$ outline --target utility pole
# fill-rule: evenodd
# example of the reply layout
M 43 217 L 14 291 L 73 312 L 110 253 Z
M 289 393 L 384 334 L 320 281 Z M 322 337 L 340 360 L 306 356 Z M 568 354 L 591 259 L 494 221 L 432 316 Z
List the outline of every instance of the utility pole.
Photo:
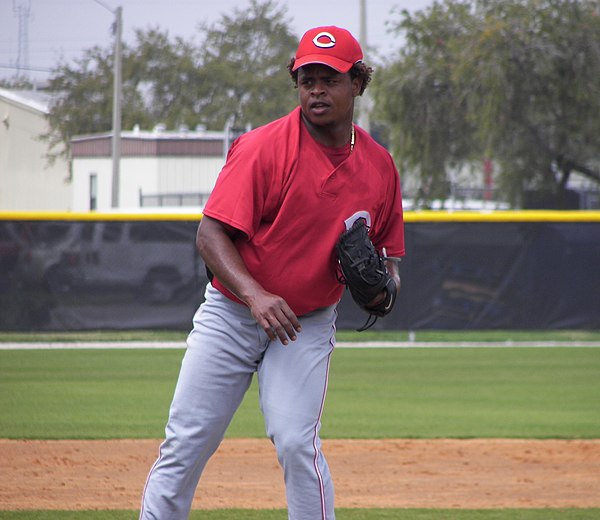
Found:
M 121 150 L 121 107 L 122 85 L 122 7 L 120 6 L 115 9 L 115 20 L 114 31 L 115 35 L 114 54 L 114 88 L 113 101 L 112 142 L 112 180 L 111 203 L 112 208 L 119 207 L 120 162 Z
M 111 196 L 111 207 L 116 209 L 119 205 L 120 161 L 121 151 L 121 126 L 122 70 L 122 7 L 118 7 L 114 10 L 109 7 L 103 0 L 92 0 L 96 3 L 100 5 L 110 12 L 116 17 L 113 25 L 113 33 L 115 38 L 114 47 L 113 65 L 114 69 L 113 74 L 113 107 L 112 130 L 112 173 Z
M 119 173 L 121 161 L 121 100 L 122 84 L 123 80 L 121 74 L 121 59 L 122 49 L 121 42 L 123 30 L 123 9 L 119 6 L 114 11 L 102 0 L 93 0 L 98 4 L 108 11 L 115 15 L 115 21 L 113 25 L 113 33 L 115 37 L 115 43 L 113 61 L 113 118 L 112 141 L 112 171 L 111 194 L 111 207 L 115 208 L 119 208 Z
M 363 94 L 359 102 L 359 112 L 358 123 L 361 128 L 370 133 L 370 113 L 372 109 L 372 100 L 370 96 L 370 91 L 367 89 Z M 360 0 L 360 29 L 359 40 L 366 58 L 366 52 L 368 47 L 367 36 L 367 11 L 366 0 Z

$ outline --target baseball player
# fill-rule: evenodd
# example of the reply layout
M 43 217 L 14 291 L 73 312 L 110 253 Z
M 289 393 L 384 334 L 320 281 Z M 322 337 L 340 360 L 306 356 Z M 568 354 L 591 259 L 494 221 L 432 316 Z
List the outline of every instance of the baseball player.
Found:
M 205 301 L 195 314 L 171 407 L 159 458 L 150 471 L 143 494 L 141 520 L 179 520 L 188 518 L 193 496 L 206 463 L 218 447 L 256 372 L 267 435 L 273 442 L 284 476 L 289 519 L 298 520 L 335 519 L 333 485 L 319 436 L 335 336 L 336 305 L 345 291 L 337 276 L 336 242 L 358 219 L 364 219 L 374 245 L 392 258 L 404 255 L 403 219 L 399 177 L 391 156 L 362 129 L 353 124 L 354 99 L 366 89 L 372 70 L 362 62 L 363 54 L 358 42 L 346 29 L 331 26 L 309 29 L 303 36 L 288 68 L 299 95 L 299 106 L 286 116 L 243 135 L 233 144 L 205 209 L 197 237 L 198 250 L 214 277 L 206 290 Z M 387 261 L 388 270 L 399 291 L 400 281 L 396 264 Z

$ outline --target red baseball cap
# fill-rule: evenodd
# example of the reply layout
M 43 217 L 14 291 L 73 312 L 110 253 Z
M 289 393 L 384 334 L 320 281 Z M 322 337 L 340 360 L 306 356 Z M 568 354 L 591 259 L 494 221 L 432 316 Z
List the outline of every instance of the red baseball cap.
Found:
M 323 26 L 308 30 L 303 36 L 299 44 L 295 57 L 295 62 L 292 70 L 294 71 L 305 65 L 317 63 L 326 65 L 342 73 L 348 72 L 353 65 L 363 60 L 363 53 L 359 43 L 350 32 L 345 29 L 334 26 Z

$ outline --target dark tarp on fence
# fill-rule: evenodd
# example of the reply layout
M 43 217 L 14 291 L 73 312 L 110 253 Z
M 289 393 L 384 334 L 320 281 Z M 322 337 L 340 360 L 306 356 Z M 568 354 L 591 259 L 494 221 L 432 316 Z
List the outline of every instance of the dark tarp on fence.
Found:
M 0 220 L 0 330 L 45 331 L 111 329 L 188 329 L 197 306 L 201 303 L 207 280 L 203 263 L 196 253 L 194 244 L 197 222 L 174 220 L 40 221 Z M 406 257 L 401 263 L 402 291 L 393 313 L 375 324 L 375 329 L 417 330 L 424 329 L 600 329 L 600 222 L 444 222 L 407 222 L 406 227 Z M 339 306 L 338 329 L 352 329 L 362 325 L 367 316 L 351 302 L 347 292 Z

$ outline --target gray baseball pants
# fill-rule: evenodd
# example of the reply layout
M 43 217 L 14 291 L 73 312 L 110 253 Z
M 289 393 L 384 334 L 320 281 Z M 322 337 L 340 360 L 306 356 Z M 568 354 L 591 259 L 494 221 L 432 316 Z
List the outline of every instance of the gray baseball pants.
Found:
M 262 328 L 258 326 L 247 308 L 226 298 L 209 284 L 206 291 L 206 299 L 194 316 L 194 327 L 189 336 L 165 431 L 166 437 L 160 448 L 159 458 L 150 471 L 143 494 L 140 520 L 183 520 L 188 518 L 194 494 L 204 467 L 221 442 L 235 412 L 239 406 L 255 372 L 258 376 L 260 405 L 264 417 L 267 434 L 274 444 L 283 470 L 288 508 L 288 519 L 293 520 L 331 520 L 335 519 L 333 486 L 327 463 L 322 453 L 319 435 L 320 421 L 327 389 L 329 365 L 335 342 L 335 307 L 329 307 L 299 318 L 302 328 L 295 341 L 283 346 L 279 341 L 271 342 Z

